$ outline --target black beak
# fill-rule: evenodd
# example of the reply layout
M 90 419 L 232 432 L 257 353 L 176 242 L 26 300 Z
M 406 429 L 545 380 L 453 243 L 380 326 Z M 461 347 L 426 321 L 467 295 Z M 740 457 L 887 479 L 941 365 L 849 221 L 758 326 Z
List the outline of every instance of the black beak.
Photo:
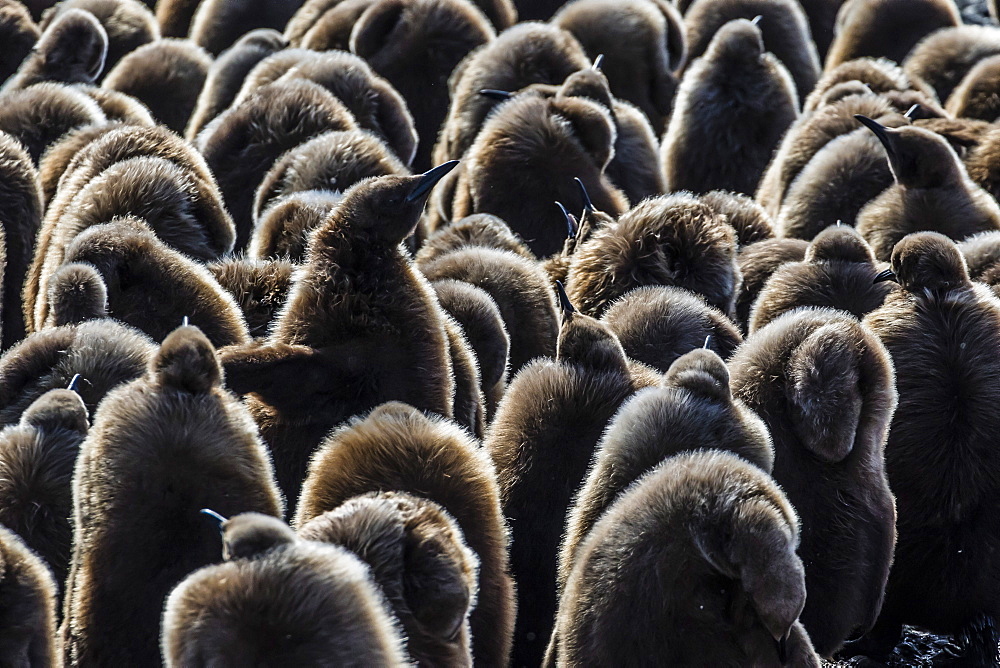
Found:
M 554 203 L 559 207 L 565 218 L 567 226 L 567 234 L 569 239 L 575 238 L 577 231 L 577 221 L 568 211 L 562 203 L 558 201 Z
M 907 118 L 911 120 L 918 117 L 917 114 L 919 114 L 922 109 L 921 105 L 918 103 L 911 106 L 904 115 Z
M 776 640 L 776 647 L 780 663 L 784 666 L 787 662 L 787 640 L 788 636 L 786 635 L 780 639 Z
M 599 54 L 593 63 L 592 68 L 594 70 L 600 71 L 602 67 L 603 61 L 605 56 L 603 54 Z
M 751 21 L 752 25 L 758 26 L 761 21 L 763 17 L 762 15 L 756 15 Z
M 78 382 L 81 376 L 78 372 L 72 378 L 66 389 L 72 391 L 76 391 L 76 387 Z
M 870 129 L 884 146 L 888 152 L 892 151 L 892 141 L 886 127 L 874 120 L 863 115 L 857 114 L 854 118 Z
M 223 530 L 223 526 L 227 519 L 216 512 L 210 509 L 205 508 L 200 510 L 201 513 L 217 521 L 220 532 Z
M 481 89 L 479 92 L 480 95 L 488 98 L 500 101 L 505 101 L 514 97 L 514 93 L 493 89 Z
M 706 336 L 703 346 L 703 349 L 709 349 L 712 338 L 712 334 L 710 334 Z
M 886 281 L 891 281 L 898 282 L 897 276 L 892 269 L 886 269 L 875 276 L 873 283 L 874 284 Z
M 575 181 L 580 189 L 584 205 L 585 212 L 593 212 L 595 209 L 588 192 L 582 181 L 578 178 L 574 178 Z
M 433 187 L 459 164 L 459 160 L 454 160 L 442 164 L 434 168 L 423 174 L 416 186 L 406 198 L 406 202 L 412 202 L 420 199 L 428 194 Z
M 576 312 L 576 310 L 570 301 L 561 281 L 556 281 L 557 290 L 562 308 L 566 314 L 570 315 Z

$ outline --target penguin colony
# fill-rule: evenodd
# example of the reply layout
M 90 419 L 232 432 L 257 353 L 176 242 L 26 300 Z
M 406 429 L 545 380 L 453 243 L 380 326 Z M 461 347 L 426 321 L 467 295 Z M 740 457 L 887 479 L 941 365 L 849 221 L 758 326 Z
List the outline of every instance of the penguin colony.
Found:
M 0 667 L 352 666 L 1000 666 L 1000 28 L 996 3 L 925 0 L 53 0 L 0 0 Z

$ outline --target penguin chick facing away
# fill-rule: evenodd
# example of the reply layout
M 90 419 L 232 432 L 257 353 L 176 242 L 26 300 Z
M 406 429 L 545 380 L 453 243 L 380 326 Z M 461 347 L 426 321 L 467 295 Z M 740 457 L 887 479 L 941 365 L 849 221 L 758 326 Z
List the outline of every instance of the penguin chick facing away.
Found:
M 72 541 L 72 480 L 74 466 L 81 443 L 89 428 L 87 411 L 81 397 L 71 390 L 57 389 L 47 392 L 29 406 L 18 424 L 9 426 L 0 431 L 0 524 L 17 533 L 24 541 L 51 569 L 58 587 L 65 582 L 68 571 Z
M 732 316 L 741 278 L 736 262 L 735 232 L 725 221 L 725 217 L 688 193 L 678 193 L 646 200 L 622 215 L 617 224 L 600 229 L 576 251 L 571 261 L 566 288 L 571 301 L 585 314 L 599 318 L 612 302 L 636 287 L 659 285 L 682 287 L 703 296 L 708 304 Z
M 559 557 L 559 589 L 562 590 L 576 562 L 580 547 L 600 517 L 630 485 L 664 461 L 684 451 L 723 450 L 732 452 L 767 472 L 771 470 L 774 457 L 770 435 L 762 420 L 729 392 L 729 375 L 725 364 L 712 350 L 695 349 L 678 358 L 671 366 L 661 385 L 643 390 L 625 402 L 605 431 L 594 454 L 592 464 L 570 507 Z
M 793 508 L 766 474 L 730 453 L 704 452 L 672 457 L 625 492 L 602 517 L 581 547 L 563 593 L 546 664 L 571 665 L 590 662 L 606 665 L 638 664 L 651 655 L 671 665 L 820 666 L 802 625 L 796 621 L 807 597 L 802 562 L 794 552 L 798 542 L 798 522 Z
M 324 190 L 305 190 L 275 199 L 260 215 L 256 222 L 247 253 L 248 257 L 260 259 L 286 259 L 295 263 L 302 263 L 305 259 L 306 251 L 311 231 L 320 226 L 342 198 L 342 193 Z
M 62 14 L 50 24 L 30 53 L 21 64 L 16 74 L 9 78 L 0 90 L 0 92 L 8 92 L 46 81 L 66 83 L 93 83 L 103 71 L 108 47 L 108 37 L 102 25 L 91 13 L 76 8 Z
M 0 133 L 0 180 L 5 185 L 0 192 L 0 208 L 4 213 L 1 221 L 3 238 L 4 256 L 0 309 L 2 316 L 2 333 L 0 337 L 0 349 L 7 350 L 25 336 L 25 323 L 22 299 L 22 292 L 44 209 L 42 195 L 38 183 L 39 178 L 31 157 L 17 139 L 9 135 Z
M 216 531 L 198 510 L 208 507 L 226 515 L 250 511 L 281 517 L 284 504 L 274 482 L 269 456 L 244 405 L 222 388 L 222 370 L 210 341 L 195 327 L 181 326 L 163 341 L 143 377 L 110 393 L 95 414 L 93 427 L 82 445 L 74 477 L 74 555 L 66 590 L 62 633 L 65 662 L 74 665 L 146 665 L 159 662 L 159 629 L 164 600 L 177 583 L 194 569 L 217 561 L 218 540 Z
M 26 6 L 17 0 L 1 0 L 0 5 L 0 36 L 5 46 L 4 50 L 0 57 L 0 83 L 8 80 L 17 70 L 29 55 L 40 37 L 40 32 Z
M 751 309 L 768 278 L 782 265 L 789 262 L 797 262 L 804 259 L 809 243 L 803 240 L 790 238 L 775 238 L 761 241 L 742 248 L 736 258 L 743 279 L 736 302 L 736 321 L 743 332 L 747 332 Z
M 333 427 L 388 400 L 408 401 L 420 409 L 451 417 L 454 385 L 444 317 L 431 288 L 399 246 L 415 226 L 430 188 L 455 165 L 450 162 L 423 175 L 384 177 L 362 181 L 347 192 L 340 204 L 312 235 L 305 265 L 297 272 L 284 307 L 278 314 L 266 343 L 223 351 L 229 386 L 239 394 L 251 394 L 248 403 L 275 455 L 279 483 L 289 499 L 297 498 L 311 453 Z
M 517 665 L 539 665 L 556 611 L 556 557 L 566 514 L 573 494 L 582 481 L 600 435 L 623 401 L 644 385 L 630 374 L 629 362 L 619 341 L 605 324 L 575 311 L 560 287 L 563 316 L 555 359 L 539 358 L 522 368 L 512 380 L 483 444 L 497 468 L 502 508 L 512 527 L 511 565 L 518 588 L 518 615 L 515 631 L 513 663 Z
M 980 232 L 1000 229 L 1000 208 L 990 195 L 971 180 L 954 150 L 941 136 L 917 127 L 887 128 L 870 119 L 857 117 L 882 142 L 896 183 L 867 205 L 858 215 L 858 230 L 869 243 L 878 259 L 888 260 L 896 243 L 911 232 L 929 230 L 939 232 L 955 240 L 961 240 Z
M 170 594 L 163 612 L 162 653 L 166 667 L 179 668 L 206 663 L 224 668 L 254 665 L 320 666 L 363 665 L 395 666 L 408 664 L 401 632 L 368 565 L 345 548 L 297 538 L 293 532 L 277 519 L 250 512 L 238 515 L 222 524 L 227 555 L 225 563 L 209 565 L 188 575 Z
M 106 118 L 99 105 L 83 92 L 67 85 L 45 82 L 3 94 L 3 104 L 0 108 L 0 131 L 12 136 L 20 142 L 36 166 L 47 148 L 55 143 L 70 131 L 85 126 L 104 123 Z
M 881 305 L 892 288 L 884 282 L 872 283 L 872 278 L 878 271 L 873 253 L 868 245 L 852 227 L 838 226 L 829 228 L 818 235 L 809 246 L 803 261 L 785 264 L 773 273 L 763 288 L 751 314 L 749 329 L 751 334 L 786 312 L 802 307 L 825 307 L 846 311 L 860 319 Z
M 295 526 L 301 527 L 318 515 L 336 508 L 353 496 L 375 491 L 398 491 L 425 497 L 439 504 L 453 516 L 465 534 L 466 543 L 480 559 L 478 603 L 470 618 L 473 657 L 484 665 L 505 665 L 509 658 L 515 614 L 514 584 L 508 572 L 508 535 L 501 509 L 496 474 L 487 454 L 461 428 L 438 416 L 425 416 L 413 407 L 397 402 L 391 402 L 380 406 L 366 416 L 357 417 L 328 436 L 313 457 L 296 514 Z
M 665 374 L 675 360 L 690 351 L 705 346 L 726 360 L 744 339 L 735 323 L 718 309 L 706 304 L 702 297 L 682 288 L 659 286 L 647 286 L 634 289 L 612 303 L 602 317 L 603 321 L 617 337 L 629 358 L 650 366 Z
M 723 190 L 709 192 L 701 196 L 700 200 L 718 213 L 722 214 L 726 217 L 727 223 L 735 230 L 737 246 L 743 247 L 775 236 L 774 221 L 764 208 L 750 196 Z
M 247 33 L 256 29 L 266 29 L 280 30 L 284 27 L 301 3 L 296 0 L 279 0 L 267 2 L 259 0 L 252 0 L 241 2 L 230 2 L 222 0 L 207 0 L 199 4 L 192 19 L 188 37 L 215 57 L 231 46 Z
M 478 589 L 478 559 L 466 544 L 461 529 L 444 508 L 428 499 L 401 492 L 373 492 L 350 499 L 338 508 L 319 515 L 300 527 L 298 534 L 302 539 L 338 545 L 353 552 L 372 568 L 372 578 L 380 587 L 405 633 L 406 650 L 411 660 L 421 665 L 472 666 L 468 615 L 475 606 Z
M 997 428 L 993 406 L 1000 396 L 1000 370 L 994 350 L 1000 341 L 1000 304 L 986 286 L 970 282 L 964 260 L 952 241 L 937 233 L 925 232 L 905 236 L 892 251 L 891 268 L 876 278 L 897 281 L 903 289 L 891 293 L 882 307 L 867 315 L 864 322 L 882 339 L 895 365 L 899 401 L 885 449 L 886 471 L 898 507 L 898 542 L 879 623 L 887 637 L 898 633 L 900 624 L 915 624 L 936 633 L 958 633 L 984 615 L 997 618 L 999 597 L 995 563 L 1000 549 L 1000 530 L 995 519 L 998 513 L 994 434 Z M 990 645 L 976 648 L 983 665 L 989 665 L 996 650 L 996 639 Z
M 292 282 L 292 275 L 296 265 L 286 260 L 258 260 L 247 258 L 230 258 L 207 265 L 208 270 L 218 282 L 236 301 L 246 321 L 250 337 L 257 339 L 266 337 L 270 325 L 285 302 Z
M 698 194 L 721 188 L 752 195 L 785 131 L 795 121 L 799 104 L 793 83 L 786 69 L 774 55 L 765 51 L 760 28 L 749 20 L 737 19 L 722 26 L 715 35 L 704 54 L 688 68 L 682 80 L 662 148 L 662 160 L 669 190 L 690 190 Z
M 158 40 L 160 36 L 159 27 L 153 14 L 147 5 L 139 0 L 64 0 L 45 12 L 39 25 L 44 31 L 64 14 L 73 9 L 85 10 L 93 15 L 102 25 L 107 35 L 108 47 L 104 65 L 104 71 L 110 71 L 128 53 L 143 45 Z
M 989 57 L 1000 55 L 1000 30 L 993 26 L 963 25 L 938 30 L 921 40 L 911 51 L 903 63 L 904 70 L 911 78 L 923 81 L 933 88 L 940 102 L 948 101 L 953 91 L 969 71 L 979 62 Z
M 56 635 L 56 585 L 50 572 L 42 560 L 28 548 L 19 536 L 4 526 L 0 526 L 0 663 L 13 666 L 49 666 L 60 665 Z
M 774 439 L 774 477 L 800 515 L 802 531 L 798 553 L 805 567 L 808 596 L 801 618 L 819 655 L 830 658 L 847 639 L 866 634 L 878 616 L 893 554 L 896 517 L 892 493 L 885 477 L 884 449 L 889 426 L 897 400 L 892 361 L 878 338 L 849 314 L 831 309 L 803 309 L 782 315 L 750 336 L 730 361 L 732 394 L 740 398 L 766 422 Z
M 958 245 L 959 249 L 965 260 L 970 278 L 974 281 L 982 282 L 992 287 L 1000 283 L 1000 232 L 986 232 L 969 238 Z
M 947 100 L 947 112 L 956 118 L 982 120 L 991 123 L 1000 117 L 1000 101 L 997 96 L 1000 89 L 1000 54 L 982 59 L 970 69 Z

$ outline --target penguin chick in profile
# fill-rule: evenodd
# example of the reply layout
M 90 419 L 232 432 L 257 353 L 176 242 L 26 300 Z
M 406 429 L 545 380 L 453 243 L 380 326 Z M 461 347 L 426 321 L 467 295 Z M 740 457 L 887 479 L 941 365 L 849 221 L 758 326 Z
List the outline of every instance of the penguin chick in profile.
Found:
M 21 64 L 16 74 L 7 80 L 0 92 L 8 92 L 46 81 L 66 83 L 93 83 L 103 71 L 108 47 L 108 37 L 101 23 L 90 13 L 76 8 L 61 14 L 43 33 L 29 55 Z
M 772 155 L 786 129 L 796 120 L 799 103 L 791 77 L 778 59 L 764 50 L 760 28 L 749 20 L 737 19 L 722 26 L 712 39 L 704 55 L 692 63 L 682 80 L 662 148 L 662 160 L 669 190 L 689 190 L 698 193 L 721 189 L 753 195 Z
M 872 283 L 872 278 L 878 271 L 872 250 L 855 229 L 845 226 L 835 226 L 821 232 L 810 244 L 803 261 L 783 264 L 769 278 L 754 306 L 750 317 L 749 330 L 751 334 L 786 312 L 802 307 L 825 307 L 846 311 L 860 319 L 881 305 L 892 288 L 884 282 Z
M 911 78 L 923 81 L 931 87 L 942 102 L 948 101 L 953 91 L 969 71 L 979 62 L 989 57 L 1000 55 L 1000 29 L 994 26 L 962 25 L 954 27 L 939 29 L 920 41 L 910 52 L 902 64 L 905 71 Z
M 159 27 L 153 14 L 147 4 L 139 0 L 63 0 L 44 13 L 39 25 L 44 31 L 65 13 L 74 9 L 84 10 L 92 14 L 103 26 L 107 35 L 108 47 L 104 65 L 104 71 L 109 71 L 127 54 L 143 45 L 158 40 L 160 36 Z
M 61 665 L 56 636 L 56 584 L 46 565 L 23 541 L 18 535 L 4 526 L 0 526 L 0 663 L 12 666 L 50 666 Z
M 287 43 L 278 31 L 271 29 L 259 29 L 248 32 L 229 48 L 222 52 L 212 63 L 207 73 L 205 82 L 198 95 L 197 101 L 184 134 L 189 139 L 194 139 L 204 126 L 225 110 L 236 97 L 247 75 L 258 63 L 274 53 L 286 47 Z M 157 8 L 166 4 L 158 1 Z
M 81 443 L 87 434 L 89 425 L 87 410 L 80 396 L 71 390 L 55 389 L 44 394 L 23 413 L 19 423 L 0 430 L 0 524 L 17 533 L 24 541 L 52 570 L 56 584 L 64 584 L 68 571 L 72 542 L 72 480 L 74 466 Z
M 441 505 L 456 521 L 464 533 L 467 545 L 476 553 L 480 561 L 478 602 L 470 618 L 473 658 L 484 665 L 506 665 L 510 652 L 515 613 L 514 583 L 508 572 L 508 535 L 501 509 L 496 474 L 488 455 L 463 429 L 439 416 L 426 416 L 415 408 L 398 402 L 390 402 L 380 406 L 365 416 L 356 417 L 329 435 L 313 456 L 296 513 L 295 526 L 300 527 L 326 511 L 335 509 L 352 497 L 369 492 L 390 491 L 404 492 L 427 498 Z
M 22 292 L 44 209 L 38 174 L 31 157 L 17 139 L 9 135 L 0 133 L 0 181 L 4 184 L 0 192 L 0 211 L 4 212 L 0 221 L 3 232 L 4 257 L 0 309 L 2 316 L 2 333 L 0 337 L 0 349 L 7 350 L 25 336 L 25 323 L 22 299 Z
M 682 287 L 703 296 L 708 304 L 732 316 L 741 278 L 736 262 L 735 233 L 722 216 L 688 193 L 677 193 L 646 200 L 622 215 L 617 224 L 600 229 L 576 251 L 570 265 L 566 287 L 570 300 L 585 314 L 599 318 L 611 303 L 634 288 L 649 285 L 661 285 Z
M 17 0 L 1 0 L 0 5 L 0 38 L 5 46 L 3 53 L 0 53 L 0 83 L 8 80 L 17 70 L 31 53 L 40 36 L 40 32 L 26 6 Z
M 323 87 L 303 79 L 272 83 L 257 90 L 239 105 L 230 108 L 202 130 L 195 142 L 218 181 L 237 230 L 235 250 L 245 250 L 252 230 L 252 209 L 254 190 L 278 157 L 286 151 L 315 136 L 331 130 L 347 130 L 356 128 L 355 120 L 345 106 Z
M 602 316 L 602 320 L 617 337 L 629 358 L 646 364 L 665 374 L 675 360 L 690 351 L 705 346 L 726 360 L 744 339 L 733 321 L 716 308 L 707 305 L 702 297 L 683 288 L 658 286 L 648 286 L 634 289 L 612 303 Z
M 536 95 L 521 95 L 504 104 L 487 121 L 465 157 L 451 213 L 457 219 L 475 213 L 490 213 L 504 219 L 538 257 L 553 255 L 562 248 L 566 236 L 565 218 L 552 201 L 574 201 L 580 190 L 573 178 L 579 178 L 585 185 L 596 207 L 616 217 L 628 209 L 628 200 L 604 173 L 613 156 L 617 131 L 608 111 L 591 100 L 573 97 L 546 99 Z
M 296 274 L 286 303 L 272 326 L 270 339 L 264 344 L 230 348 L 222 352 L 230 388 L 240 394 L 251 394 L 248 403 L 275 455 L 278 480 L 289 499 L 296 499 L 312 451 L 333 427 L 388 400 L 406 400 L 421 409 L 451 417 L 454 383 L 443 314 L 430 286 L 399 245 L 414 229 L 428 192 L 455 164 L 449 162 L 423 175 L 383 177 L 365 180 L 351 188 L 323 224 L 312 233 L 306 263 Z
M 247 253 L 248 257 L 260 259 L 285 259 L 299 264 L 304 261 L 310 232 L 322 224 L 329 214 L 342 199 L 342 194 L 325 190 L 306 190 L 275 199 L 267 208 L 263 210 L 257 220 Z
M 291 286 L 295 265 L 291 262 L 279 259 L 265 260 L 245 258 L 228 258 L 208 265 L 207 268 L 222 288 L 231 294 L 236 301 L 246 321 L 250 337 L 257 339 L 266 337 L 269 327 L 284 304 Z
M 284 503 L 273 480 L 270 458 L 245 407 L 222 387 L 222 370 L 211 342 L 195 327 L 183 326 L 170 333 L 153 357 L 144 376 L 109 393 L 95 414 L 93 427 L 82 445 L 74 476 L 74 555 L 66 590 L 62 632 L 65 662 L 75 665 L 146 665 L 159 662 L 159 630 L 164 601 L 174 586 L 192 570 L 216 562 L 219 542 L 215 530 L 198 511 L 206 506 L 227 515 L 251 511 L 281 517 Z
M 212 58 L 205 50 L 188 41 L 170 38 L 144 45 L 124 56 L 118 63 L 103 79 L 102 86 L 125 93 L 141 101 L 151 112 L 157 121 L 178 133 L 183 133 L 193 112 L 212 63 Z
M 24 88 L 5 93 L 0 108 L 0 132 L 11 135 L 21 143 L 36 166 L 47 148 L 73 130 L 82 127 L 106 122 L 106 118 L 99 105 L 84 93 L 67 85 L 44 82 Z
M 910 233 L 925 230 L 936 231 L 958 241 L 980 232 L 1000 229 L 1000 208 L 992 197 L 970 179 L 963 165 L 947 141 L 930 131 L 915 127 L 887 128 L 870 119 L 858 116 L 858 120 L 868 127 L 883 145 L 896 183 L 867 205 L 858 215 L 858 229 L 872 247 L 877 259 L 888 260 L 896 243 Z
M 591 662 L 603 665 L 634 665 L 653 655 L 668 665 L 820 666 L 803 626 L 796 621 L 806 599 L 802 560 L 794 553 L 799 540 L 796 513 L 778 487 L 763 471 L 727 452 L 705 452 L 682 455 L 669 459 L 622 494 L 597 523 L 580 548 L 564 589 L 546 665 L 574 665 Z
M 209 565 L 188 575 L 171 592 L 163 612 L 161 645 L 165 666 L 179 668 L 206 663 L 224 668 L 255 665 L 316 666 L 353 665 L 408 666 L 401 631 L 368 565 L 345 548 L 300 539 L 279 520 L 252 512 L 240 514 L 222 523 L 225 562 Z
M 789 262 L 797 262 L 804 259 L 809 243 L 803 240 L 790 238 L 774 238 L 752 244 L 741 249 L 736 259 L 743 279 L 736 302 L 736 322 L 743 332 L 747 332 L 751 309 L 768 278 L 782 265 Z
M 478 590 L 478 558 L 469 548 L 457 523 L 442 506 L 428 499 L 401 492 L 372 492 L 351 499 L 336 509 L 323 513 L 300 527 L 297 533 L 301 539 L 334 544 L 350 550 L 371 567 L 373 580 L 378 584 L 405 632 L 407 654 L 419 665 L 472 666 L 471 641 L 468 618 L 471 609 L 475 607 Z
M 1000 551 L 1000 528 L 995 520 L 998 512 L 995 445 L 996 417 L 992 407 L 1000 398 L 1000 365 L 994 352 L 1000 341 L 1000 304 L 986 286 L 970 282 L 963 258 L 953 242 L 939 233 L 925 232 L 905 236 L 893 250 L 890 269 L 878 275 L 875 280 L 896 280 L 902 289 L 891 293 L 882 307 L 866 316 L 864 323 L 878 335 L 893 358 L 899 400 L 885 449 L 886 468 L 898 511 L 898 539 L 879 624 L 885 637 L 897 640 L 900 624 L 916 624 L 934 633 L 961 633 L 968 626 L 978 626 L 981 616 L 997 617 L 999 596 L 994 564 Z M 995 639 L 987 646 L 966 648 L 970 663 L 987 666 L 997 648 Z
M 623 401 L 644 385 L 632 377 L 624 349 L 607 325 L 575 311 L 559 284 L 563 316 L 555 359 L 538 358 L 521 369 L 511 382 L 483 444 L 496 466 L 502 507 L 512 526 L 511 565 L 518 588 L 518 616 L 515 628 L 513 663 L 517 665 L 539 665 L 556 611 L 556 556 L 567 510 L 573 494 L 582 481 L 600 435 Z
M 559 555 L 559 590 L 563 589 L 577 559 L 580 546 L 601 516 L 627 488 L 665 460 L 685 451 L 722 450 L 731 452 L 767 472 L 771 470 L 774 458 L 770 435 L 762 420 L 741 401 L 733 397 L 729 389 L 729 373 L 724 362 L 713 351 L 697 348 L 679 357 L 670 367 L 660 386 L 644 389 L 624 403 L 606 429 L 593 455 L 592 463 L 569 508 L 564 536 Z
M 938 29 L 963 25 L 961 16 L 953 0 L 846 0 L 838 12 L 836 32 L 825 61 L 825 70 L 829 71 L 844 62 L 861 57 L 883 57 L 901 64 L 914 46 L 923 38 Z

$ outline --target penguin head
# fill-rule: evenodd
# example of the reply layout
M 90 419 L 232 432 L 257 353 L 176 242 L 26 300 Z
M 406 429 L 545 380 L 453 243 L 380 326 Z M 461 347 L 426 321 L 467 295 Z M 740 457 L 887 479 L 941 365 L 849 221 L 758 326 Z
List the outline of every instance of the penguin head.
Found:
M 89 12 L 78 9 L 70 9 L 61 14 L 43 33 L 35 49 L 44 61 L 45 71 L 68 83 L 93 83 L 104 69 L 108 48 L 108 36 L 102 24 Z
M 107 317 L 107 289 L 102 275 L 91 265 L 83 263 L 68 263 L 58 268 L 50 277 L 47 290 L 50 307 L 50 325 L 55 326 L 80 323 L 89 320 Z
M 719 28 L 706 50 L 704 57 L 713 59 L 730 58 L 748 62 L 758 59 L 765 53 L 765 49 L 761 30 L 755 21 L 744 19 L 736 19 L 728 22 Z
M 882 272 L 875 277 L 875 282 L 893 280 L 912 293 L 924 289 L 935 291 L 954 289 L 970 283 L 966 262 L 952 239 L 935 232 L 920 232 L 906 236 L 895 245 L 891 257 L 891 269 Z
M 568 76 L 559 89 L 557 95 L 561 97 L 581 97 L 593 100 L 613 113 L 613 103 L 614 99 L 610 90 L 609 83 L 605 75 L 598 69 L 592 67 L 578 71 Z
M 878 139 L 885 149 L 891 170 L 897 183 L 906 188 L 937 188 L 960 184 L 962 180 L 962 170 L 957 155 L 945 139 L 938 134 L 925 129 L 908 125 L 897 128 L 889 128 L 870 118 L 860 115 L 855 115 L 856 119 L 870 130 Z
M 730 376 L 725 363 L 715 352 L 707 348 L 693 349 L 676 359 L 669 368 L 665 377 L 665 383 L 688 390 L 695 394 L 722 401 L 731 401 Z
M 69 389 L 55 389 L 47 392 L 34 401 L 21 416 L 20 420 L 21 424 L 31 426 L 41 430 L 56 429 L 64 429 L 86 435 L 89 428 L 87 408 L 79 394 Z
M 223 558 L 227 561 L 257 557 L 275 548 L 295 542 L 297 538 L 292 529 L 279 519 L 259 513 L 247 512 L 223 521 L 220 526 L 223 542 Z
M 563 316 L 557 342 L 556 359 L 597 371 L 627 371 L 627 359 L 623 348 L 617 337 L 604 323 L 578 312 L 569 300 L 561 282 L 557 281 L 556 284 Z
M 198 328 L 185 323 L 166 337 L 151 362 L 151 372 L 161 385 L 192 394 L 207 393 L 222 383 L 222 369 L 214 347 L 205 335 Z
M 874 263 L 875 259 L 871 248 L 854 228 L 850 226 L 839 225 L 829 227 L 815 237 L 806 252 L 805 258 L 806 262 L 841 261 L 859 263 Z

